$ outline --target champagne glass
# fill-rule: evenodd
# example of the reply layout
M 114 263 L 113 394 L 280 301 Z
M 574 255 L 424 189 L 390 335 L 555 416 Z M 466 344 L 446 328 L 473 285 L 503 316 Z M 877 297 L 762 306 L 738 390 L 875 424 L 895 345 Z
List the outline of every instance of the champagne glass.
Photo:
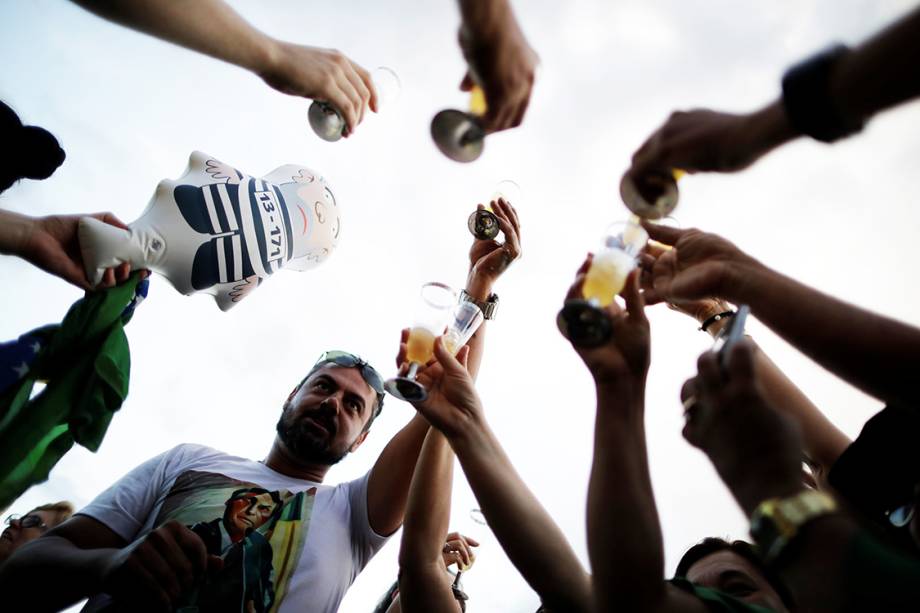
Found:
M 438 149 L 447 157 L 457 162 L 466 163 L 474 161 L 480 157 L 484 148 L 485 131 L 479 119 L 486 113 L 487 107 L 484 92 L 479 85 L 474 85 L 470 93 L 469 111 L 465 112 L 455 109 L 442 110 L 433 117 L 431 124 L 431 135 Z
M 651 220 L 660 219 L 668 216 L 677 206 L 679 199 L 679 191 L 676 182 L 687 173 L 679 169 L 673 169 L 668 173 L 654 173 L 639 177 L 628 171 L 623 176 L 620 183 L 620 195 L 629 210 L 639 217 Z
M 481 309 L 472 302 L 463 301 L 457 303 L 451 311 L 448 327 L 443 339 L 445 346 L 452 355 L 456 355 L 460 348 L 465 345 L 484 321 L 484 316 Z
M 309 109 L 308 117 L 312 130 L 323 140 L 334 142 L 342 138 L 346 125 L 344 118 L 341 114 L 330 102 L 314 100 Z M 398 98 L 401 87 L 400 81 L 396 73 L 390 68 L 381 66 L 371 72 L 371 77 L 374 87 L 377 92 L 378 110 L 381 111 L 391 105 Z
M 612 331 L 609 319 L 603 309 L 612 303 L 616 295 L 622 291 L 629 273 L 635 268 L 638 255 L 648 240 L 648 234 L 634 217 L 628 221 L 611 224 L 607 229 L 601 248 L 593 258 L 582 285 L 582 299 L 572 299 L 567 301 L 557 317 L 557 325 L 564 336 L 577 346 L 586 348 L 599 346 L 609 338 Z
M 427 399 L 427 391 L 416 379 L 417 369 L 433 358 L 434 342 L 436 337 L 444 332 L 453 307 L 457 301 L 457 295 L 453 289 L 443 283 L 431 282 L 422 286 L 413 324 L 408 335 L 406 360 L 410 364 L 406 376 L 393 378 L 386 381 L 384 387 L 392 395 L 407 402 L 419 402 Z
M 468 219 L 468 228 L 475 238 L 482 240 L 489 240 L 495 238 L 500 230 L 497 216 L 493 213 L 490 204 L 483 209 L 478 209 L 472 213 Z M 509 203 L 520 204 L 522 193 L 521 187 L 515 182 L 509 179 L 505 179 L 496 184 L 489 203 L 496 201 L 500 198 Z

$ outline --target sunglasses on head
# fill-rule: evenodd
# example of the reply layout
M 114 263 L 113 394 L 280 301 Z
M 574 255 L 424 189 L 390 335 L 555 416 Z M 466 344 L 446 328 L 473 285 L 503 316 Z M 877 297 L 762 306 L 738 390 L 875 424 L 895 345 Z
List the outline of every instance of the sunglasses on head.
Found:
M 375 392 L 378 396 L 378 412 L 382 402 L 382 398 L 384 395 L 384 384 L 381 375 L 367 362 L 358 356 L 348 352 L 337 350 L 325 351 L 317 360 L 311 370 L 315 370 L 319 366 L 326 364 L 333 364 L 344 367 L 351 368 L 358 368 L 362 377 L 365 381 Z
M 29 514 L 21 517 L 17 514 L 12 514 L 5 518 L 5 524 L 10 525 L 17 521 L 19 528 L 26 529 L 35 527 L 42 528 L 46 528 L 47 526 L 41 516 Z

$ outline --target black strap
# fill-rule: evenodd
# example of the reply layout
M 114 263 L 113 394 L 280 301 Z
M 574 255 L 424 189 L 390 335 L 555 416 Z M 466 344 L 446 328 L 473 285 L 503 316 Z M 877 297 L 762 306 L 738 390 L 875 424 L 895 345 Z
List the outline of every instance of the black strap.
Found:
M 790 124 L 796 131 L 823 142 L 832 142 L 861 130 L 864 123 L 863 118 L 846 117 L 839 109 L 831 97 L 830 86 L 830 74 L 834 66 L 841 58 L 850 52 L 846 45 L 838 44 L 814 55 L 790 68 L 782 79 L 783 103 L 785 112 Z
M 725 311 L 714 315 L 706 319 L 701 325 L 700 330 L 706 332 L 710 326 L 719 321 L 726 318 L 731 317 L 735 315 L 735 311 Z

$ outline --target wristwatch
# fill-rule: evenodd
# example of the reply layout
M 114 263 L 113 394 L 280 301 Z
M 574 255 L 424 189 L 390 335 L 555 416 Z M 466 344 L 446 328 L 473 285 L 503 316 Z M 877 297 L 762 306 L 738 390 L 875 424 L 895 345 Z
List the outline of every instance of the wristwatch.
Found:
M 791 497 L 769 499 L 759 504 L 751 516 L 750 534 L 758 545 L 767 563 L 774 562 L 794 539 L 805 524 L 819 517 L 835 512 L 838 505 L 833 498 L 822 492 L 811 490 L 805 490 Z
M 861 117 L 850 117 L 843 113 L 833 99 L 830 89 L 830 76 L 837 63 L 849 53 L 849 49 L 843 45 L 835 45 L 795 65 L 786 72 L 782 80 L 782 95 L 783 107 L 789 122 L 795 130 L 820 141 L 829 143 L 862 130 L 865 120 Z
M 492 320 L 496 313 L 499 301 L 497 294 L 491 292 L 485 301 L 479 301 L 475 299 L 464 289 L 460 294 L 460 301 L 470 302 L 478 306 L 482 312 L 485 320 Z

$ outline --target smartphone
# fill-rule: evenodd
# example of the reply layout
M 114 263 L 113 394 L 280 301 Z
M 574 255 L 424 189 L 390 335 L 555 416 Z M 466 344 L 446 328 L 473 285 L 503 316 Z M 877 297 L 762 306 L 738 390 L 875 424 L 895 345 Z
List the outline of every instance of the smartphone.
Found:
M 740 305 L 728 326 L 723 329 L 717 338 L 713 346 L 713 351 L 718 352 L 718 360 L 721 368 L 724 370 L 728 368 L 729 359 L 732 349 L 737 342 L 743 337 L 747 318 L 750 312 L 750 307 L 747 305 Z

